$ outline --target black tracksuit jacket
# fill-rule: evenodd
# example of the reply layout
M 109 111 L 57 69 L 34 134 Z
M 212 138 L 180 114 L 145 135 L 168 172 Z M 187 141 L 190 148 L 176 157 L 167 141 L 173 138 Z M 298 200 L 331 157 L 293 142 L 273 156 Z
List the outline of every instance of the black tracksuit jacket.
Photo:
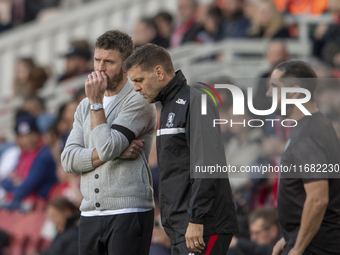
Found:
M 188 86 L 185 78 L 181 71 L 177 71 L 175 76 L 162 90 L 156 97 L 156 101 L 160 101 L 163 107 L 157 132 L 157 149 L 160 190 L 160 201 L 162 224 L 172 243 L 176 244 L 185 241 L 185 233 L 189 222 L 196 223 L 204 225 L 204 236 L 219 234 L 229 234 L 237 232 L 237 222 L 234 204 L 228 178 L 213 179 L 209 178 L 190 178 L 190 166 L 206 164 L 217 165 L 215 164 L 226 165 L 225 154 L 221 138 L 220 128 L 212 128 L 212 120 L 219 117 L 215 106 L 208 100 L 208 113 L 203 121 L 200 115 L 201 93 L 197 90 Z M 194 148 L 197 155 L 190 157 L 190 147 Z

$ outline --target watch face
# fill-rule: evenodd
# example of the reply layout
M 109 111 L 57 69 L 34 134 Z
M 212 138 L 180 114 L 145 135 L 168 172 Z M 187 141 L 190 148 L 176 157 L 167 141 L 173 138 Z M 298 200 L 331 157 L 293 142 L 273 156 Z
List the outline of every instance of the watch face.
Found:
M 94 103 L 93 106 L 94 111 L 95 110 L 99 110 L 99 104 L 98 103 Z
M 91 109 L 96 111 L 101 109 L 102 108 L 100 104 L 98 103 L 94 103 L 91 105 Z

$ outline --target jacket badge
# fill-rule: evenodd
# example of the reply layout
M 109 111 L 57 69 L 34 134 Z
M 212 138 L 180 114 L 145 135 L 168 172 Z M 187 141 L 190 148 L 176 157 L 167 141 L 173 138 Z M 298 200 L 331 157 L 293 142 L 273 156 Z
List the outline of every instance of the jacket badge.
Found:
M 186 104 L 186 100 L 185 100 L 178 98 L 176 102 L 178 104 L 185 105 Z
M 175 113 L 169 113 L 167 122 L 166 127 L 169 128 L 173 127 L 173 123 L 175 115 Z

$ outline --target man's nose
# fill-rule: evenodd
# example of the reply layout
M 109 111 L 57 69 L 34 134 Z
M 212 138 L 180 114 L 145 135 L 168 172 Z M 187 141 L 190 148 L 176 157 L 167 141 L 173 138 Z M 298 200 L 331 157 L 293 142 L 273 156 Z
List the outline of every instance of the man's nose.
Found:
M 134 90 L 137 92 L 141 90 L 141 88 L 139 84 L 138 83 L 134 83 Z
M 99 70 L 97 71 L 103 72 L 101 71 L 105 72 L 106 70 L 104 62 L 101 62 L 99 65 Z

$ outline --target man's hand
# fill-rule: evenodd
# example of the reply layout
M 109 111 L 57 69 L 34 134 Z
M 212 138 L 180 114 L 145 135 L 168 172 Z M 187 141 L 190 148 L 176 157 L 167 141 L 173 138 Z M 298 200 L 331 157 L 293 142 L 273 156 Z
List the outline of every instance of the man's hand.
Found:
M 205 246 L 206 246 L 203 239 L 203 231 L 204 229 L 203 224 L 199 224 L 191 223 L 189 221 L 189 224 L 187 228 L 185 236 L 186 242 L 187 247 L 194 252 L 201 253 L 202 249 L 203 251 Z
M 284 238 L 281 238 L 275 245 L 273 249 L 272 255 L 280 255 L 282 253 L 285 243 L 285 242 Z
M 107 87 L 107 77 L 104 72 L 101 72 L 97 71 L 90 74 L 89 74 L 87 79 L 85 83 L 85 92 L 87 97 L 88 97 L 90 105 L 91 105 L 96 102 L 101 103 L 102 103 L 102 98 L 104 94 Z
M 129 158 L 134 159 L 138 157 L 142 150 L 143 145 L 144 147 L 144 141 L 146 140 L 133 140 L 127 148 L 123 151 L 119 157 L 123 159 L 127 159 Z

